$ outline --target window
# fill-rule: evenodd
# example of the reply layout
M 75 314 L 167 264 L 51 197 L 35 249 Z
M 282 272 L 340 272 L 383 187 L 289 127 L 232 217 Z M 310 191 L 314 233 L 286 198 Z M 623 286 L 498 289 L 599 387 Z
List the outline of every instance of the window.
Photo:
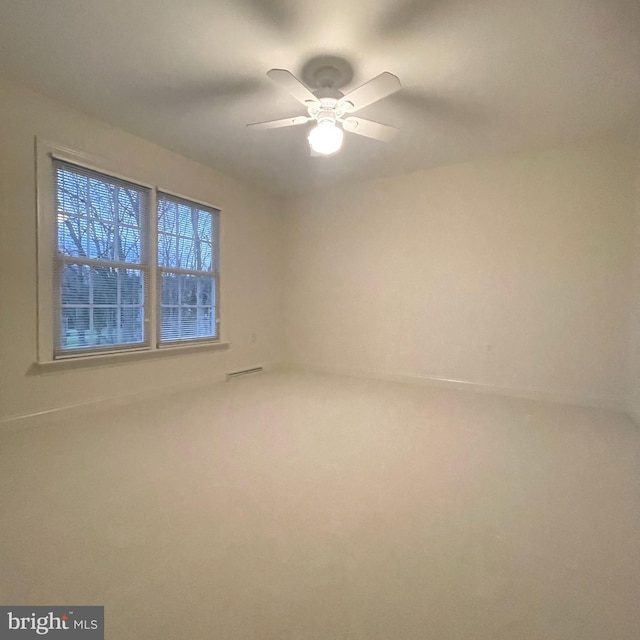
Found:
M 179 340 L 217 337 L 216 315 L 217 267 L 217 251 L 214 251 L 213 239 L 217 237 L 217 216 L 215 211 L 167 194 L 159 193 L 157 200 L 158 224 L 158 266 L 161 284 L 160 327 L 160 343 L 166 343 Z
M 39 305 L 41 319 L 40 342 L 45 345 L 39 356 L 40 361 L 121 351 L 146 350 L 203 342 L 219 342 L 218 300 L 219 296 L 219 210 L 157 189 L 92 169 L 75 162 L 54 157 L 52 186 L 49 206 L 39 206 L 39 261 L 49 263 L 51 290 L 40 282 Z M 40 280 L 47 271 L 46 264 L 39 267 Z M 51 250 L 46 249 L 46 237 L 53 240 Z
M 54 260 L 54 279 L 56 292 L 55 355 L 75 352 L 98 351 L 147 345 L 149 340 L 145 324 L 149 283 L 148 240 L 145 230 L 149 205 L 149 190 L 141 187 L 54 159 L 55 184 L 57 207 L 56 225 L 57 247 Z

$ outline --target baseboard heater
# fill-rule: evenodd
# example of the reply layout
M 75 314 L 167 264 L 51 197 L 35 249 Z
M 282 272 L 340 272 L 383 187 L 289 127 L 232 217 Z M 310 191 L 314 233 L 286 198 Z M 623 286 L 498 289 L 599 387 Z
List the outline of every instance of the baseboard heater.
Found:
M 227 381 L 237 378 L 258 373 L 263 372 L 263 367 L 262 366 L 243 370 L 229 373 L 227 373 L 226 378 Z

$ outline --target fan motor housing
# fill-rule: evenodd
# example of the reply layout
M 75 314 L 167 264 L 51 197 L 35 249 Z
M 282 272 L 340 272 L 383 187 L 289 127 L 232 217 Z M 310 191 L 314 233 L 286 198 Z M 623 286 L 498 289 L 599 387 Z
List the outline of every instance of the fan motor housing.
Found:
M 320 98 L 320 105 L 313 105 L 308 108 L 308 112 L 310 116 L 318 121 L 318 123 L 322 121 L 329 121 L 334 122 L 343 116 L 346 111 L 345 105 L 338 106 L 338 98 Z

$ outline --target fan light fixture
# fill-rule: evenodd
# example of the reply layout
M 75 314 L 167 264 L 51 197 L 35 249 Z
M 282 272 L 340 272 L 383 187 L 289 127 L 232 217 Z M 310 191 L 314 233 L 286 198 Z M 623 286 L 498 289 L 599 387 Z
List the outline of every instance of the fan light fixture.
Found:
M 326 64 L 325 57 L 315 59 L 316 70 L 312 84 L 319 88 L 313 92 L 289 71 L 284 69 L 272 69 L 266 73 L 269 78 L 280 85 L 306 108 L 307 115 L 299 115 L 268 121 L 249 123 L 248 127 L 262 130 L 301 125 L 314 121 L 317 125 L 307 134 L 312 156 L 331 156 L 341 149 L 345 132 L 385 142 L 391 140 L 399 131 L 394 127 L 353 116 L 352 113 L 397 91 L 401 88 L 400 80 L 392 73 L 384 72 L 345 95 L 337 88 L 342 85 L 340 78 L 344 76 L 344 68 L 350 71 L 347 62 L 330 60 Z
M 319 121 L 316 127 L 311 130 L 308 136 L 308 139 L 311 149 L 317 153 L 324 155 L 329 155 L 335 153 L 341 148 L 344 134 L 342 129 L 336 126 L 335 122 L 328 119 Z

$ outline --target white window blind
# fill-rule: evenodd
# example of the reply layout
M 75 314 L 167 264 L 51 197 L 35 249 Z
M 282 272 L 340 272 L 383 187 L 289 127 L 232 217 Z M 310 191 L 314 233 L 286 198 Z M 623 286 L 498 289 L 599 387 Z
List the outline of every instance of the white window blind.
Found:
M 218 284 L 219 210 L 165 193 L 158 193 L 157 200 L 158 262 L 160 297 L 160 345 L 180 341 L 218 338 Z
M 54 265 L 54 355 L 69 355 L 148 346 L 150 338 L 145 320 L 148 316 L 150 244 L 148 234 L 149 189 L 59 160 L 53 160 L 56 204 L 56 247 Z

